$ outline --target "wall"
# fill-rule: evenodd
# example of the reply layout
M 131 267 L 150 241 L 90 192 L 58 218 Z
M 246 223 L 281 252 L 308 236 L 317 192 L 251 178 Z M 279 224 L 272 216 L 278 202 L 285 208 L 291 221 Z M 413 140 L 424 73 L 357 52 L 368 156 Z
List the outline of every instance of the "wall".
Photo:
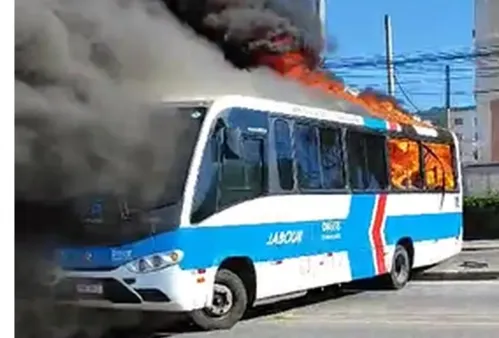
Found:
M 464 166 L 462 171 L 463 179 L 463 186 L 464 194 L 468 196 L 475 196 L 486 195 L 492 192 L 499 192 L 499 163 L 494 164 L 479 164 Z
M 491 161 L 495 162 L 499 162 L 499 98 L 490 101 L 491 126 Z
M 464 163 L 473 163 L 477 161 L 476 157 L 478 148 L 478 120 L 476 111 L 476 107 L 472 107 L 458 108 L 451 110 L 450 117 L 450 129 L 455 132 L 460 142 L 461 160 Z
M 479 137 L 481 141 L 479 154 L 480 160 L 484 162 L 499 161 L 499 142 L 495 139 L 499 131 L 499 121 L 497 103 L 491 103 L 499 99 L 499 63 L 499 0 L 475 0 L 475 47 L 478 51 L 482 50 L 491 51 L 497 51 L 497 55 L 486 57 L 480 57 L 476 59 L 476 63 L 475 98 L 477 105 L 479 128 Z

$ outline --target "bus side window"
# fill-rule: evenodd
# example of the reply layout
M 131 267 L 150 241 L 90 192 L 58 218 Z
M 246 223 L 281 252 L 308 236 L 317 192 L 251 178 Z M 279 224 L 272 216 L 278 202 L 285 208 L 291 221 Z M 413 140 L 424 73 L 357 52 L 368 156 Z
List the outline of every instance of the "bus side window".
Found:
M 388 148 L 388 156 L 390 160 L 390 175 L 391 187 L 395 190 L 422 189 L 424 185 L 422 178 L 422 170 L 420 160 L 421 156 L 419 142 L 404 138 L 395 138 L 393 139 L 389 139 L 387 144 Z
M 319 130 L 320 145 L 322 172 L 322 185 L 324 189 L 341 189 L 345 188 L 345 175 L 343 167 L 342 147 L 341 136 L 341 129 L 325 128 L 321 127 Z
M 298 181 L 299 187 L 303 189 L 321 189 L 321 172 L 319 156 L 319 144 L 317 128 L 304 124 L 296 123 L 294 132 Z
M 386 163 L 385 140 L 385 136 L 369 134 L 355 131 L 347 131 L 348 167 L 350 178 L 350 187 L 354 190 L 385 190 L 388 186 L 388 179 Z
M 423 152 L 424 177 L 426 188 L 429 190 L 438 190 L 445 186 L 445 190 L 450 191 L 454 190 L 456 186 L 456 180 L 454 170 L 452 149 L 450 145 L 446 144 L 428 143 L 423 141 Z M 431 148 L 431 153 L 427 150 Z
M 275 146 L 280 187 L 284 190 L 292 190 L 294 187 L 294 172 L 290 128 L 287 122 L 281 119 L 277 119 L 274 124 Z
M 264 163 L 264 140 L 258 137 L 249 135 L 232 136 L 230 143 L 227 137 L 222 148 L 222 168 L 220 184 L 220 194 L 218 207 L 221 208 L 260 196 L 265 193 L 266 181 L 266 175 Z M 233 129 L 230 134 L 234 131 Z

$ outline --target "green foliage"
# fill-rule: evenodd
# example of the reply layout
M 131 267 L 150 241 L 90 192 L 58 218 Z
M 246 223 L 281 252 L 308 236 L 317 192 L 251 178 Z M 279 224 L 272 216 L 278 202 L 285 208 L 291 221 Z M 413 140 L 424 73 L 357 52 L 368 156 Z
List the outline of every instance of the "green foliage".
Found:
M 499 239 L 499 192 L 485 196 L 473 196 L 464 198 L 464 208 L 463 212 L 464 228 L 464 238 L 472 240 L 475 239 Z
M 499 211 L 499 193 L 496 193 L 485 196 L 470 196 L 464 198 L 464 208 L 483 209 L 490 209 Z

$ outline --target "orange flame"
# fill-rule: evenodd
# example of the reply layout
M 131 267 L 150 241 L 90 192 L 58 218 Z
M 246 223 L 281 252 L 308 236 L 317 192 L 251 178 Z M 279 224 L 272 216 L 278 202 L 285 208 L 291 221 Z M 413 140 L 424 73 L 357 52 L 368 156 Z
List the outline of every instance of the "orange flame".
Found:
M 387 100 L 379 99 L 374 93 L 364 92 L 357 96 L 346 91 L 346 87 L 342 83 L 329 78 L 325 73 L 313 70 L 308 65 L 308 59 L 304 53 L 293 51 L 282 54 L 265 54 L 259 57 L 259 64 L 265 65 L 273 69 L 284 76 L 294 79 L 308 86 L 320 89 L 335 96 L 349 101 L 365 108 L 369 113 L 375 117 L 385 119 L 391 122 L 429 127 L 429 125 L 414 118 L 398 109 L 394 102 Z
M 388 99 L 382 99 L 372 92 L 364 92 L 356 96 L 347 91 L 343 84 L 328 77 L 325 73 L 313 70 L 313 66 L 309 66 L 311 58 L 303 52 L 292 51 L 284 54 L 263 54 L 258 59 L 258 63 L 269 67 L 286 77 L 294 79 L 310 87 L 319 89 L 365 108 L 372 116 L 400 124 L 432 127 L 426 123 L 420 121 L 398 108 L 395 102 Z M 450 145 L 427 144 L 437 156 L 438 160 L 424 152 L 424 162 L 420 163 L 419 147 L 415 141 L 396 139 L 390 139 L 388 145 L 388 154 L 390 161 L 391 185 L 398 189 L 412 189 L 425 187 L 431 189 L 436 189 L 445 184 L 446 189 L 452 189 L 456 186 L 453 171 L 451 149 Z M 420 172 L 422 166 L 425 170 L 424 182 L 421 181 Z

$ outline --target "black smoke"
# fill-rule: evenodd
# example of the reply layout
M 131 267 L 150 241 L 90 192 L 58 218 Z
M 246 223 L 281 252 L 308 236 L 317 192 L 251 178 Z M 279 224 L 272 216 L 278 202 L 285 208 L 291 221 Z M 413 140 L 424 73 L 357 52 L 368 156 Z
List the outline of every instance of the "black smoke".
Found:
M 185 125 L 166 124 L 158 126 L 149 112 L 164 100 L 181 100 L 196 97 L 210 97 L 223 94 L 246 94 L 327 107 L 337 110 L 353 109 L 348 103 L 331 98 L 280 77 L 268 69 L 257 68 L 254 58 L 259 52 L 278 53 L 298 49 L 317 56 L 322 48 L 319 20 L 313 13 L 309 13 L 296 1 L 150 0 L 15 0 L 15 139 L 16 249 L 16 332 L 20 337 L 53 336 L 53 307 L 50 288 L 44 284 L 51 275 L 51 257 L 43 255 L 56 241 L 61 229 L 70 229 L 73 219 L 64 202 L 69 198 L 95 193 L 134 196 L 142 200 L 152 200 L 178 181 L 170 166 L 178 153 Z
M 302 50 L 318 59 L 324 45 L 321 32 L 321 23 L 317 14 L 311 11 L 307 1 L 299 0 L 295 1 L 277 0 L 164 0 L 173 13 L 196 30 L 200 34 L 207 37 L 220 47 L 230 61 L 240 67 L 257 66 L 254 56 L 260 53 L 275 53 L 279 54 L 295 50 Z

